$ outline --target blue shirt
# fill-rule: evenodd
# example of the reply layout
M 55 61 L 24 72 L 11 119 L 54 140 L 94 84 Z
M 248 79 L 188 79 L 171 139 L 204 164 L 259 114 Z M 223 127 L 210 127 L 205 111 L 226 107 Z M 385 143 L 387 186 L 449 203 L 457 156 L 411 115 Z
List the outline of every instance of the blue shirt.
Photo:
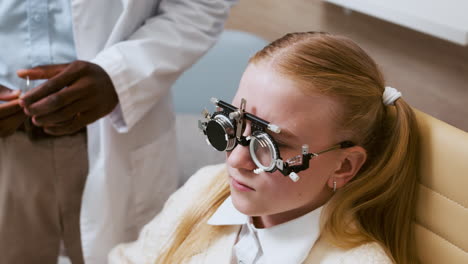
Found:
M 24 69 L 34 67 L 39 65 L 68 63 L 76 59 L 76 54 L 73 36 L 72 19 L 70 0 L 0 0 L 0 84 L 12 89 L 17 89 L 26 90 L 26 81 L 17 77 L 16 72 L 19 69 Z M 31 82 L 31 88 L 39 84 L 39 82 Z

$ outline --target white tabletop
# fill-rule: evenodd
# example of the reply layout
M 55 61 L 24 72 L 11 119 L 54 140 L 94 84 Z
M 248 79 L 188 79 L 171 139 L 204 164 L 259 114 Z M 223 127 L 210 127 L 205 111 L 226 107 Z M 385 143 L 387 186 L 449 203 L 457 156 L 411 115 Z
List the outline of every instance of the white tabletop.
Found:
M 468 45 L 468 0 L 323 0 L 325 1 L 388 21 L 397 24 L 419 31 L 462 45 Z

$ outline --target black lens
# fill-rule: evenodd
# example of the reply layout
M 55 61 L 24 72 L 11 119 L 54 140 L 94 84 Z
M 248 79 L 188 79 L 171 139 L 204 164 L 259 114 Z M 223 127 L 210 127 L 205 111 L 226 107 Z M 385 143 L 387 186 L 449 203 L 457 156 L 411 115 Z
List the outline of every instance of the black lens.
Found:
M 227 135 L 223 126 L 217 122 L 213 120 L 212 120 L 208 122 L 206 129 L 207 138 L 212 146 L 219 151 L 225 151 L 228 143 L 227 139 Z

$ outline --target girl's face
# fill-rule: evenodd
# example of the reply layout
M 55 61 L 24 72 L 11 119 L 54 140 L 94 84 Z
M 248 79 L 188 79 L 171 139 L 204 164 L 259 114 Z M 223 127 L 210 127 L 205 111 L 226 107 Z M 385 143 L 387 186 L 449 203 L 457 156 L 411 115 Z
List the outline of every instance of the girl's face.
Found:
M 305 95 L 296 83 L 274 71 L 271 67 L 265 64 L 249 64 L 241 80 L 239 88 L 233 102 L 233 106 L 240 107 L 241 97 L 246 99 L 246 111 L 279 126 L 281 130 L 280 134 L 269 133 L 278 144 L 281 156 L 284 161 L 301 153 L 301 147 L 304 143 L 309 145 L 309 152 L 318 152 L 339 143 L 335 126 L 338 104 L 330 98 L 319 94 Z M 237 209 L 247 215 L 254 216 L 254 221 L 261 226 L 271 226 L 291 220 L 307 213 L 319 207 L 328 201 L 333 193 L 330 184 L 333 173 L 341 167 L 340 156 L 343 150 L 337 150 L 325 153 L 311 159 L 309 169 L 299 172 L 300 179 L 297 183 L 284 176 L 278 171 L 271 173 L 264 172 L 257 175 L 252 171 L 257 168 L 250 156 L 248 147 L 237 145 L 233 150 L 227 153 L 227 163 L 232 200 Z M 250 134 L 250 126 L 248 122 L 245 134 Z

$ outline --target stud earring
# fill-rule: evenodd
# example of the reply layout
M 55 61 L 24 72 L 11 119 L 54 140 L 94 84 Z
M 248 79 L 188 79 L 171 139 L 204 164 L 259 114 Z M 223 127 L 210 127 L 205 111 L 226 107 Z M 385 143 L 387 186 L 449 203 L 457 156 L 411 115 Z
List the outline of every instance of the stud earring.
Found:
M 333 192 L 336 192 L 336 181 L 333 181 Z

